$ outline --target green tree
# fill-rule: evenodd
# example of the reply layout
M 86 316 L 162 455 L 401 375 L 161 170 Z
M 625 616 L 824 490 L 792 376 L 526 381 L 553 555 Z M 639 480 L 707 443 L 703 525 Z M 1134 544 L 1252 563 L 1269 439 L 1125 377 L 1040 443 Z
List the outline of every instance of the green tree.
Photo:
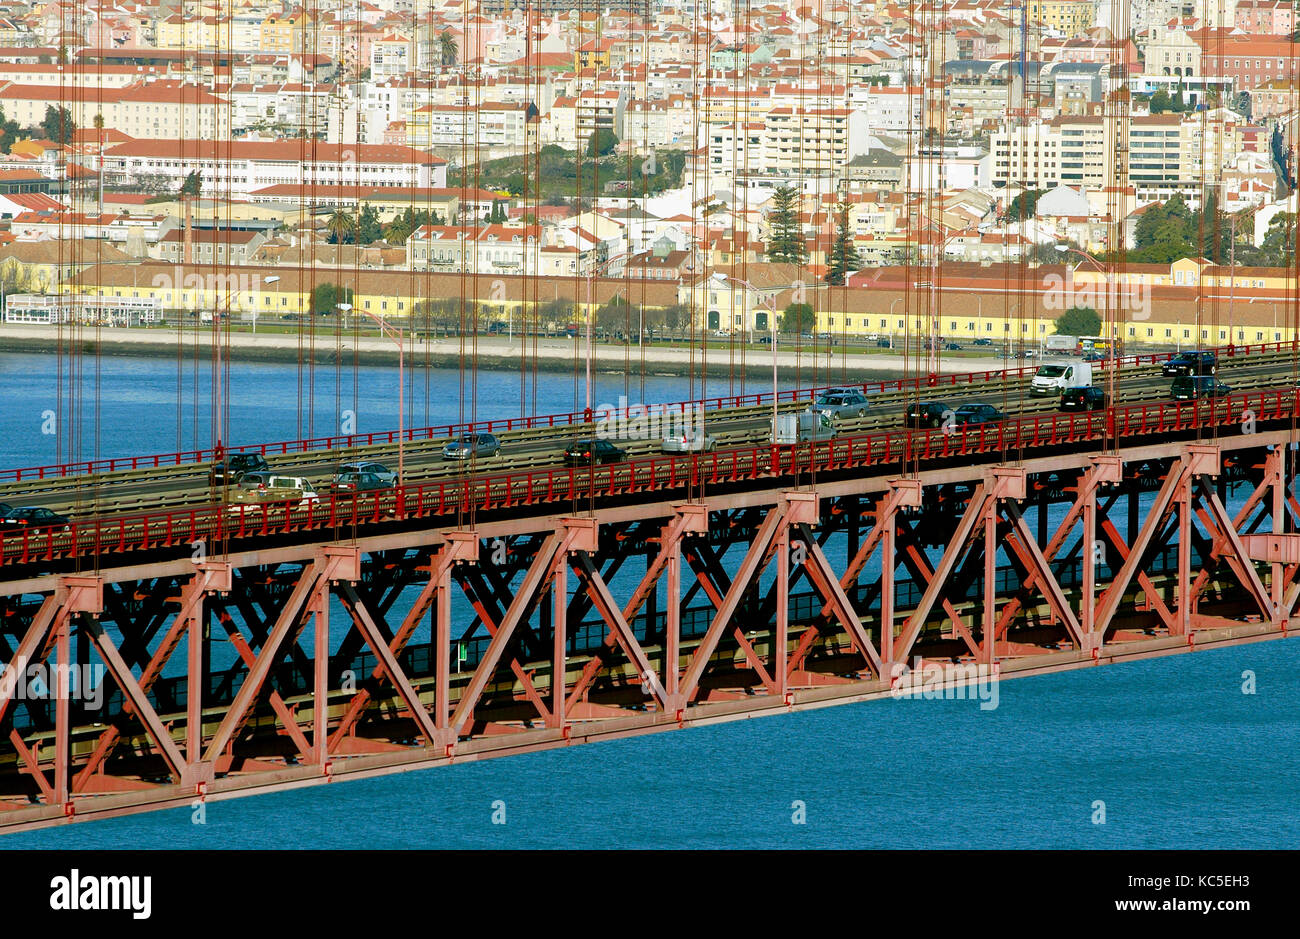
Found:
M 1025 190 L 1018 194 L 1009 205 L 1006 216 L 1007 220 L 1012 222 L 1025 220 L 1034 217 L 1037 201 L 1045 194 L 1045 190 Z
M 326 222 L 327 239 L 330 244 L 349 244 L 354 242 L 358 229 L 357 220 L 350 214 L 340 208 L 333 213 Z
M 776 190 L 772 198 L 773 206 L 767 217 L 769 232 L 767 248 L 767 259 L 777 263 L 802 264 L 806 257 L 806 248 L 803 230 L 800 224 L 800 203 L 798 190 L 784 185 Z
M 1165 88 L 1161 87 L 1151 97 L 1149 104 L 1149 109 L 1152 114 L 1160 114 L 1171 110 L 1172 106 L 1172 102 L 1169 93 Z
M 365 246 L 381 239 L 383 233 L 381 224 L 377 210 L 370 203 L 365 203 L 362 207 L 357 222 L 357 242 Z
M 336 311 L 338 304 L 352 304 L 354 295 L 353 290 L 330 282 L 317 284 L 313 289 L 311 295 L 311 311 L 317 314 L 331 313 Z
M 828 284 L 839 286 L 844 284 L 847 275 L 861 267 L 861 260 L 853 240 L 853 236 L 849 228 L 849 206 L 847 202 L 841 202 L 837 207 L 836 234 L 831 247 L 826 278 Z
M 72 115 L 66 108 L 47 105 L 44 118 L 39 126 L 44 137 L 61 145 L 67 145 L 71 140 L 76 128 L 72 120 Z
M 10 153 L 13 144 L 17 141 L 20 130 L 18 123 L 12 119 L 7 119 L 2 109 L 0 109 L 0 152 Z
M 815 324 L 815 313 L 812 306 L 807 303 L 797 303 L 789 305 L 781 316 L 780 327 L 781 332 L 788 334 L 802 333 L 811 331 Z
M 457 42 L 449 30 L 444 30 L 439 37 L 439 44 L 441 63 L 445 68 L 456 64 L 459 52 Z
M 190 197 L 197 198 L 201 192 L 201 176 L 197 170 L 189 172 L 178 191 L 179 198 Z
M 613 152 L 618 143 L 618 139 L 612 130 L 600 128 L 590 134 L 586 155 L 593 158 L 603 157 Z
M 383 226 L 382 235 L 389 244 L 395 246 L 403 245 L 414 231 L 423 225 L 432 225 L 439 226 L 444 224 L 443 220 L 439 214 L 423 209 L 417 210 L 407 207 L 403 212 L 396 215 L 390 222 Z
M 1065 311 L 1056 320 L 1054 324 L 1054 331 L 1060 335 L 1083 336 L 1096 336 L 1100 334 L 1102 324 L 1100 316 L 1094 308 L 1075 306 Z

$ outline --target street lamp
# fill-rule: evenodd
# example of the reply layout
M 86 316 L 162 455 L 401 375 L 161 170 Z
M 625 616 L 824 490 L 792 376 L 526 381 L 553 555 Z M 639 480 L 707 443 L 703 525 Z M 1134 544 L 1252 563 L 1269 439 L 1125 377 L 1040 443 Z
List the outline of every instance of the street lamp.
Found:
M 586 323 L 585 336 L 586 356 L 585 393 L 585 417 L 590 420 L 592 412 L 592 334 L 594 314 L 591 308 L 593 282 L 597 272 L 618 261 L 625 259 L 628 255 L 622 254 L 604 260 L 590 266 L 587 277 L 587 290 L 585 315 Z
M 1119 361 L 1117 353 L 1118 325 L 1113 322 L 1111 303 L 1111 271 L 1089 253 L 1064 243 L 1056 243 L 1054 249 L 1063 254 L 1072 253 L 1077 254 L 1091 263 L 1105 276 L 1105 304 L 1106 318 L 1103 322 L 1102 334 L 1105 339 L 1105 326 L 1108 322 L 1111 328 L 1110 343 L 1107 353 L 1110 366 L 1107 370 L 1107 389 L 1106 394 L 1108 413 L 1112 414 L 1115 406 L 1114 393 L 1116 373 Z
M 931 277 L 928 282 L 917 283 L 917 287 L 930 287 L 930 334 L 928 343 L 927 362 L 928 372 L 932 378 L 938 374 L 940 359 L 939 349 L 941 330 L 941 318 L 938 306 L 938 267 L 942 260 L 948 244 L 964 233 L 959 230 L 953 232 L 943 239 L 931 255 Z M 926 219 L 927 225 L 943 231 L 944 226 L 931 219 Z
M 399 355 L 399 407 L 398 412 L 399 426 L 398 449 L 398 485 L 405 485 L 404 468 L 405 406 L 404 375 L 404 338 L 402 333 L 388 325 L 384 319 L 366 310 L 359 311 L 376 322 L 382 334 L 397 344 Z M 353 310 L 353 305 L 346 303 L 337 303 L 335 307 L 346 314 Z
M 772 438 L 774 443 L 776 438 L 778 417 L 778 376 L 777 353 L 777 336 L 775 300 L 777 294 L 789 285 L 764 288 L 760 288 L 747 281 L 733 275 L 723 274 L 714 275 L 739 285 L 755 293 L 759 301 L 769 312 L 770 320 L 769 324 L 771 336 L 772 366 Z M 817 289 L 828 285 L 819 284 L 817 285 L 803 285 L 805 289 Z M 770 298 L 765 295 L 764 290 L 775 292 Z

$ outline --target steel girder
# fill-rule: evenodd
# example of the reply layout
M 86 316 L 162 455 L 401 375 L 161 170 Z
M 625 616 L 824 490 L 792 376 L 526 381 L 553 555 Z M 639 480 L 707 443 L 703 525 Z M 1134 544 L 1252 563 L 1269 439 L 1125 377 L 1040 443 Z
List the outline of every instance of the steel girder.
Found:
M 1234 451 L 1230 469 L 1250 493 L 1233 514 L 1224 499 L 1224 459 L 1217 445 L 1187 445 L 1177 457 L 1126 464 L 1123 455 L 1098 456 L 1081 469 L 1044 474 L 1013 465 L 985 468 L 963 479 L 898 478 L 873 491 L 826 495 L 813 488 L 775 492 L 766 504 L 689 503 L 672 506 L 671 514 L 605 521 L 601 515 L 559 518 L 502 539 L 474 530 L 436 532 L 424 546 L 366 553 L 357 545 L 320 545 L 308 560 L 236 568 L 221 559 L 197 563 L 190 575 L 116 581 L 110 573 L 61 577 L 52 592 L 3 598 L 0 739 L 8 739 L 9 761 L 0 763 L 0 794 L 25 798 L 53 816 L 68 816 L 106 793 L 132 793 L 140 805 L 204 795 L 212 787 L 329 778 L 352 760 L 456 760 L 501 733 L 560 742 L 613 720 L 675 727 L 728 700 L 792 702 L 800 690 L 835 684 L 889 688 L 916 659 L 974 661 L 991 666 L 1066 650 L 1078 660 L 1100 660 L 1110 648 L 1154 635 L 1195 640 L 1196 632 L 1255 620 L 1284 635 L 1300 601 L 1300 537 L 1285 450 Z M 100 663 L 116 694 L 97 714 L 74 702 L 67 676 L 74 663 Z M 52 666 L 48 701 L 23 700 L 17 671 L 30 664 Z M 216 668 L 212 627 L 223 630 L 234 659 Z M 481 647 L 468 671 L 458 669 L 467 643 Z M 622 570 L 629 558 L 642 556 L 644 572 Z

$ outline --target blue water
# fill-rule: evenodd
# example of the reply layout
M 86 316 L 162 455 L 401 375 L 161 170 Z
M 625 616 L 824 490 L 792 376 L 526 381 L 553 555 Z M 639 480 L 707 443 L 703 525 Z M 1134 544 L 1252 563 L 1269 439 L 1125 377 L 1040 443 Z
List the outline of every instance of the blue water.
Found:
M 1300 778 L 1294 754 L 1300 742 L 1300 687 L 1294 642 L 1273 642 L 1001 683 L 998 708 L 982 711 L 975 701 L 886 700 L 690 729 L 209 804 L 204 824 L 194 824 L 188 808 L 0 838 L 0 848 L 574 848 L 1293 848 L 1300 834 L 1294 798 Z M 1256 694 L 1241 693 L 1245 670 L 1255 672 Z M 806 824 L 792 824 L 796 801 L 804 803 Z M 504 825 L 491 821 L 498 802 L 504 802 Z M 1105 823 L 1093 821 L 1103 801 Z
M 1300 726 L 1300 676 L 1296 642 L 1269 643 L 1004 682 L 996 710 L 981 710 L 976 701 L 889 700 L 737 722 L 208 804 L 203 824 L 193 824 L 190 810 L 155 813 L 0 838 L 0 848 L 201 847 L 205 848 L 412 847 L 801 847 L 1282 848 L 1300 841 L 1300 814 L 1294 811 Z M 101 362 L 100 456 L 171 450 L 176 441 L 176 365 L 168 360 L 117 358 Z M 51 356 L 0 354 L 0 468 L 53 462 L 55 443 L 39 432 L 40 412 L 59 400 Z M 292 437 L 300 418 L 295 365 L 236 365 L 232 409 L 232 442 Z M 377 368 L 363 374 L 358 430 L 386 429 L 395 404 L 396 370 Z M 478 376 L 478 418 L 518 415 L 518 374 Z M 429 376 L 434 423 L 459 419 L 460 375 L 453 370 Z M 639 376 L 631 380 L 633 400 L 668 401 L 700 394 L 686 379 L 648 378 L 642 399 Z M 538 384 L 539 411 L 572 409 L 575 393 L 571 377 L 558 376 Z M 627 387 L 622 376 L 602 376 L 595 401 L 616 401 Z M 319 421 L 332 420 L 336 392 L 317 389 Z M 1254 671 L 1257 694 L 1242 694 L 1243 671 Z M 726 393 L 725 383 L 710 384 L 709 394 Z M 800 802 L 807 823 L 793 823 Z M 1106 822 L 1093 823 L 1102 802 Z
M 137 356 L 88 357 L 73 376 L 69 359 L 53 355 L 5 352 L 0 347 L 0 469 L 199 449 L 213 446 L 212 363 L 186 361 L 180 371 L 174 358 Z M 318 365 L 300 381 L 296 364 L 233 362 L 227 379 L 229 446 L 397 429 L 399 376 L 397 367 L 365 366 L 354 372 L 351 366 Z M 461 374 L 458 369 L 424 369 L 418 358 L 406 368 L 406 426 L 421 427 L 581 411 L 587 403 L 583 373 L 542 372 L 521 382 L 518 370 Z M 595 374 L 591 405 L 650 404 L 770 391 L 770 382 L 641 375 L 639 361 L 633 360 L 633 374 Z M 794 380 L 781 382 L 781 388 L 794 387 Z M 823 384 L 836 379 L 823 373 Z

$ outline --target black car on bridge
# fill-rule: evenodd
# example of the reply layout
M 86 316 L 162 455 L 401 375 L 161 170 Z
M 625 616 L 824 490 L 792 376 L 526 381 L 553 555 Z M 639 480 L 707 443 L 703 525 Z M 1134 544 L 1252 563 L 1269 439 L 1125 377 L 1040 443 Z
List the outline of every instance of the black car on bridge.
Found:
M 977 426 L 998 423 L 1006 420 L 1006 415 L 989 404 L 968 404 L 960 406 L 956 411 L 954 417 L 955 424 L 959 426 Z
M 1217 356 L 1215 352 L 1210 350 L 1194 350 L 1179 353 L 1165 363 L 1162 369 L 1162 375 L 1167 377 L 1195 375 L 1214 375 L 1217 369 Z
M 953 412 L 948 403 L 932 401 L 918 401 L 908 406 L 905 413 L 905 424 L 914 427 L 937 427 L 943 424 L 947 416 Z
M 1231 393 L 1231 386 L 1213 376 L 1181 376 L 1174 379 L 1171 388 L 1171 397 L 1177 401 L 1187 401 L 1225 396 Z
M 70 518 L 43 507 L 19 507 L 10 509 L 0 520 L 0 530 L 32 530 L 30 531 L 67 528 Z
M 616 446 L 608 440 L 601 438 L 587 438 L 574 441 L 567 446 L 564 453 L 564 464 L 569 465 L 584 465 L 590 463 L 612 463 L 624 461 L 627 456 L 626 451 Z
M 220 486 L 228 483 L 232 485 L 237 484 L 246 473 L 271 469 L 260 453 L 234 453 L 228 455 L 225 461 L 214 464 L 209 474 L 209 481 L 211 486 Z
M 1101 388 L 1090 386 L 1070 388 L 1063 391 L 1059 400 L 1059 408 L 1063 411 L 1098 410 L 1104 410 L 1106 406 L 1106 392 Z

